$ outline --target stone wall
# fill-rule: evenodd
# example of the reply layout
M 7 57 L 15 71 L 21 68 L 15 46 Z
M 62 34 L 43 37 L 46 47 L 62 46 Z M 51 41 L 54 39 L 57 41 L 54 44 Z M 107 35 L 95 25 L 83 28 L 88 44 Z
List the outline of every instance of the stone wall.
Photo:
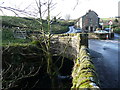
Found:
M 19 30 L 14 30 L 13 32 L 14 38 L 26 39 L 27 35 L 27 34 L 26 30 L 21 30 L 23 31 Z
M 85 46 L 81 46 L 81 48 L 79 54 L 79 59 L 78 57 L 75 61 L 75 64 L 73 68 L 72 74 L 73 80 L 72 79 L 73 86 L 71 87 L 72 89 L 79 88 L 96 88 L 95 90 L 99 90 L 99 82 L 97 76 L 97 72 L 96 74 L 95 68 L 93 64 L 92 59 L 91 60 L 90 56 L 89 52 L 88 52 L 86 47 Z M 88 90 L 92 90 L 94 89 L 85 89 Z
M 91 39 L 110 39 L 114 38 L 114 33 L 88 33 L 88 38 Z
M 80 46 L 83 45 L 88 46 L 88 42 L 87 35 L 85 34 L 76 33 L 74 34 L 64 34 L 54 35 L 51 39 L 51 51 L 54 57 L 55 56 L 63 56 L 72 60 L 78 57 L 79 52 L 80 50 Z

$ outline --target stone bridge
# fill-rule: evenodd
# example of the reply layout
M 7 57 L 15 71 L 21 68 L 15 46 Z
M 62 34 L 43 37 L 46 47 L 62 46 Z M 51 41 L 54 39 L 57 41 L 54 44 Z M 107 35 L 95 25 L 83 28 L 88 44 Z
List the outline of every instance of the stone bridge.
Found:
M 54 57 L 55 56 L 65 56 L 63 57 L 69 58 L 69 59 L 74 61 L 74 65 L 72 73 L 73 81 L 72 80 L 73 85 L 72 88 L 95 88 L 99 89 L 99 83 L 98 78 L 96 73 L 95 68 L 89 53 L 88 50 L 88 34 L 84 33 L 83 34 L 81 33 L 76 33 L 74 34 L 61 34 L 53 35 L 53 37 L 51 39 L 51 51 Z
M 71 89 L 82 88 L 93 88 L 91 89 L 95 88 L 99 89 L 99 84 L 97 74 L 93 63 L 88 50 L 88 35 L 86 34 L 77 33 L 73 34 L 59 34 L 53 35 L 50 42 L 51 48 L 51 52 L 53 56 L 62 56 L 74 61 L 74 64 L 71 75 L 73 77 L 72 81 L 72 85 Z M 41 50 L 37 48 L 33 45 L 34 46 L 24 45 L 14 45 L 6 48 L 4 46 L 3 51 L 3 58 L 2 58 L 4 62 L 2 65 L 4 68 L 8 68 L 6 66 L 6 62 L 10 63 L 15 62 L 17 62 L 12 65 L 15 69 L 16 67 L 14 66 L 22 67 L 18 65 L 24 65 L 21 63 L 25 63 L 25 67 L 27 67 L 26 69 L 31 66 L 39 67 L 39 65 L 46 65 L 42 63 L 44 59 L 40 62 L 40 58 L 42 58 Z M 13 79 L 13 72 L 12 74 L 7 73 L 8 77 L 11 76 Z M 42 77 L 43 73 L 41 76 L 38 77 L 41 77 L 39 78 L 44 80 Z M 7 83 L 8 86 L 9 84 L 8 84 L 10 80 L 10 84 L 11 82 L 10 79 Z M 19 75 L 19 69 L 17 69 L 18 71 L 18 77 Z M 14 69 L 12 68 L 11 68 L 12 70 Z M 9 70 L 10 72 L 12 71 L 10 70 Z M 35 84 L 34 81 L 33 83 Z M 16 69 L 15 70 L 16 72 Z M 16 79 L 16 76 L 15 77 Z M 25 86 L 26 88 L 26 85 Z
M 78 56 L 80 51 L 81 45 L 86 45 L 84 46 L 88 47 L 88 39 L 87 34 L 73 33 L 75 34 L 58 34 L 54 35 L 51 39 L 51 51 L 53 55 L 54 56 L 58 55 L 63 56 L 70 59 L 71 60 L 77 59 L 79 56 Z

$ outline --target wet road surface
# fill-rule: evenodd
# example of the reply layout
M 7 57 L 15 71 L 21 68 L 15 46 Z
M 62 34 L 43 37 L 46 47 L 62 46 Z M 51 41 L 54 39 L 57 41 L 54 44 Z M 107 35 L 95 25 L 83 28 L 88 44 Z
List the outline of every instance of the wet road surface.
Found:
M 120 35 L 116 35 L 114 40 L 96 40 L 90 39 L 89 41 L 89 45 L 90 53 L 92 57 L 93 61 L 95 64 L 97 72 L 98 73 L 101 86 L 101 88 L 116 88 L 120 87 L 120 80 L 119 76 L 120 74 L 119 70 L 120 66 L 119 61 L 120 63 L 119 58 L 119 54 L 120 50 L 119 46 L 120 44 L 120 40 L 118 40 L 119 36 Z
M 75 26 L 70 26 L 69 29 L 69 31 L 64 34 L 73 33 L 78 33 L 82 31 L 78 30 L 77 30 L 73 27 Z

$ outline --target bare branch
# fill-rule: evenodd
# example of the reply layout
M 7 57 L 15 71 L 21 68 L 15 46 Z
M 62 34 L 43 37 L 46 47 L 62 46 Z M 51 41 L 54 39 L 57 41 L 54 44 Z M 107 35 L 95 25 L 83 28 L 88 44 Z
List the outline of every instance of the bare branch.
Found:
M 74 8 L 73 9 L 74 11 L 79 3 L 79 0 L 76 0 L 77 3 L 76 4 Z
M 38 79 L 33 86 L 33 87 L 30 88 L 34 88 L 37 84 L 39 81 L 39 79 Z
M 24 11 L 30 7 L 31 5 L 31 4 L 27 6 L 23 11 Z
M 8 66 L 7 70 L 5 70 L 2 74 L 4 75 L 5 74 L 11 69 L 12 65 L 9 64 L 9 68 Z
M 3 15 L 5 15 L 2 9 L 0 9 L 0 11 L 1 11 Z
M 19 12 L 25 15 L 27 15 L 36 16 L 32 14 L 23 10 L 16 9 L 11 7 L 4 7 L 0 6 L 0 8 L 1 8 L 12 11 L 13 12 L 18 16 L 18 15 L 15 11 Z

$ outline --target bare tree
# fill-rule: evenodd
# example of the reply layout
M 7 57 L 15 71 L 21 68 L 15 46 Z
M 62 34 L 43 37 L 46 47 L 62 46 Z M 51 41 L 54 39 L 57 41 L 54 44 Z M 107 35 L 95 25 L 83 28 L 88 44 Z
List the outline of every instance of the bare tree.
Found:
M 66 14 L 65 17 L 66 20 L 70 20 L 70 14 Z
M 34 66 L 30 67 L 29 71 L 24 70 L 25 68 L 25 63 L 20 64 L 19 66 L 15 67 L 11 64 L 7 63 L 6 65 L 8 65 L 8 68 L 3 70 L 2 73 L 2 79 L 1 77 L 2 81 L 2 89 L 6 89 L 4 90 L 17 87 L 17 84 L 16 83 L 21 80 L 29 77 L 32 77 L 38 74 L 40 69 L 41 69 L 41 65 L 36 69 Z
M 55 81 L 56 77 L 59 73 L 59 71 L 63 64 L 64 57 L 62 58 L 62 62 L 60 66 L 61 67 L 56 67 L 55 63 L 53 63 L 52 56 L 50 49 L 50 46 L 52 34 L 50 33 L 51 27 L 51 20 L 50 16 L 51 11 L 56 4 L 52 3 L 53 0 L 49 0 L 41 2 L 43 1 L 40 0 L 35 0 L 37 7 L 38 12 L 37 14 L 39 14 L 39 18 L 40 18 L 39 20 L 35 19 L 38 23 L 39 21 L 40 26 L 41 26 L 40 30 L 42 34 L 43 35 L 41 35 L 35 39 L 38 40 L 41 47 L 38 49 L 42 50 L 45 57 L 45 58 L 47 65 L 47 70 L 46 70 L 48 74 L 51 79 L 52 83 L 52 87 L 55 87 Z M 27 77 L 35 76 L 37 74 L 41 67 L 38 68 L 34 74 L 34 67 L 31 67 L 30 71 L 28 72 L 23 72 L 22 70 L 24 69 L 24 65 L 23 63 L 13 71 L 11 70 L 13 70 L 11 64 L 8 63 L 8 68 L 2 72 L 3 76 L 3 82 L 5 86 L 3 87 L 6 89 L 8 89 L 12 87 L 15 87 L 15 83 L 19 80 L 24 78 Z M 2 9 L 4 9 L 12 11 L 12 12 L 16 14 L 15 15 L 19 16 L 18 12 L 23 13 L 21 14 L 27 15 L 36 16 L 36 13 L 35 14 L 30 12 L 27 12 L 26 10 L 27 8 L 23 10 L 17 9 L 12 7 L 8 7 L 0 6 L 0 10 L 3 11 Z M 47 21 L 48 25 L 47 28 L 48 26 L 47 30 L 48 28 L 48 33 L 47 35 L 43 29 L 43 17 L 47 12 Z M 6 74 L 10 72 L 9 71 L 13 72 L 9 75 L 9 78 L 12 78 L 12 80 L 8 82 L 4 81 L 4 78 L 8 75 Z M 70 14 L 68 14 L 65 16 L 66 20 L 70 20 Z M 44 10 L 42 10 L 43 5 L 44 6 L 47 8 Z M 67 44 L 65 48 L 65 49 L 63 53 L 64 53 L 67 47 Z M 16 76 L 15 74 L 16 72 Z M 77 3 L 78 5 L 78 2 Z
M 41 26 L 40 30 L 42 34 L 43 35 L 39 35 L 41 36 L 36 38 L 38 39 L 35 39 L 40 41 L 39 43 L 41 47 L 41 48 L 38 49 L 42 50 L 46 60 L 47 64 L 47 70 L 46 70 L 51 79 L 52 83 L 52 87 L 55 87 L 55 78 L 58 73 L 58 72 L 61 67 L 60 65 L 60 68 L 57 68 L 52 61 L 52 56 L 50 50 L 50 42 L 51 44 L 50 40 L 52 36 L 50 33 L 51 28 L 50 24 L 51 25 L 50 13 L 51 9 L 56 5 L 52 3 L 52 0 L 48 0 L 47 2 L 45 1 L 46 2 L 41 2 L 41 0 L 37 1 L 38 0 L 35 0 L 37 6 L 40 19 L 41 20 L 37 20 L 35 19 L 38 23 L 39 21 L 40 26 Z M 29 69 L 31 70 L 27 73 L 28 72 L 23 72 L 24 66 L 24 64 L 21 64 L 21 66 L 16 68 L 13 72 L 13 70 L 12 65 L 8 63 L 8 67 L 9 66 L 6 70 L 3 70 L 2 75 L 3 75 L 2 82 L 4 86 L 3 87 L 4 89 L 8 89 L 14 87 L 16 87 L 15 84 L 17 81 L 22 79 L 25 78 L 29 77 L 34 76 L 37 74 L 40 69 L 39 67 L 38 70 L 34 73 L 33 74 L 34 69 Z M 19 12 L 25 15 L 27 14 L 30 15 L 34 16 L 34 14 L 27 12 L 28 11 L 18 9 L 10 7 L 6 7 L 0 6 L 1 10 L 4 9 L 9 10 L 15 13 L 15 15 L 19 16 L 20 15 L 16 12 Z M 43 24 L 42 20 L 43 20 L 42 18 L 45 13 L 47 13 L 48 30 L 48 34 L 45 34 L 44 30 L 43 29 Z M 11 72 L 13 73 L 9 74 L 9 78 L 11 78 L 11 81 L 6 81 L 5 79 L 10 72 Z M 42 7 L 43 5 L 47 7 L 46 10 L 42 11 Z

